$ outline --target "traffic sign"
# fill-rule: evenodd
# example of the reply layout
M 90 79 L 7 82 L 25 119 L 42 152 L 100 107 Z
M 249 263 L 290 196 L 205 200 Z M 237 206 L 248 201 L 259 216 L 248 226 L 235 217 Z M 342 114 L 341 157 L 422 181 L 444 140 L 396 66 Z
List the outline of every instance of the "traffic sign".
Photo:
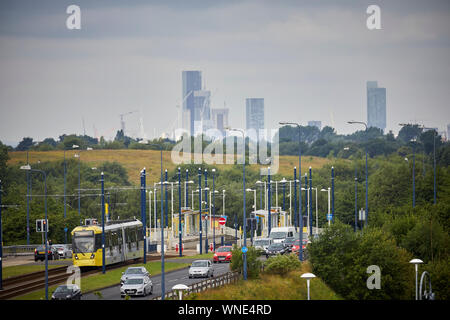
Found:
M 327 214 L 327 220 L 330 221 L 333 219 L 332 216 L 332 214 Z
M 220 217 L 218 221 L 220 225 L 225 225 L 226 221 L 227 220 L 223 217 Z
M 243 246 L 241 250 L 244 254 L 245 253 L 248 251 L 248 248 L 245 246 Z

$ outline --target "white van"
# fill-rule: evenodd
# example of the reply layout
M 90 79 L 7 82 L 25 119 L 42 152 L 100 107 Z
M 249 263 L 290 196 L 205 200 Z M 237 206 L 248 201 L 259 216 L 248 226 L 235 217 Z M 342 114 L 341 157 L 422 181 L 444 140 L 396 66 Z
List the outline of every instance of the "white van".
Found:
M 261 250 L 265 253 L 267 249 L 272 242 L 272 239 L 270 238 L 256 238 L 255 240 L 254 238 L 253 246 L 257 249 Z
M 277 228 L 272 228 L 269 237 L 270 238 L 272 239 L 273 243 L 283 243 L 286 238 L 289 237 L 294 237 L 295 233 L 295 228 L 293 227 L 275 227 Z

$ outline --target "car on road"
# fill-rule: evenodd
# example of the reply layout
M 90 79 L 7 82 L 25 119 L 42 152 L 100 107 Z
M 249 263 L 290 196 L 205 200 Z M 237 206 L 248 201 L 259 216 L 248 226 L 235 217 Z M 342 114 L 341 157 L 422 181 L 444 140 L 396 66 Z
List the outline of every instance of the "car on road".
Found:
M 51 297 L 52 300 L 81 300 L 82 294 L 80 288 L 76 285 L 59 285 L 53 293 Z
M 146 276 L 150 277 L 150 275 L 146 268 L 144 267 L 128 267 L 125 272 L 123 272 L 120 280 L 120 284 L 122 284 L 129 278 L 137 276 Z
M 268 258 L 270 256 L 274 256 L 279 254 L 283 254 L 287 253 L 287 249 L 284 245 L 283 243 L 272 243 L 268 248 L 266 252 L 266 258 Z
M 221 262 L 231 262 L 232 256 L 232 251 L 231 253 L 232 247 L 230 246 L 220 246 L 216 251 L 213 257 L 213 261 L 214 263 Z
M 149 276 L 145 275 L 135 275 L 127 278 L 123 284 L 121 284 L 120 292 L 122 298 L 126 296 L 145 296 L 153 293 L 153 284 Z
M 210 260 L 197 260 L 193 261 L 189 269 L 189 278 L 202 277 L 213 277 L 214 270 L 213 269 L 212 264 Z
M 298 239 L 296 239 L 292 246 L 291 252 L 294 253 L 296 253 L 298 255 L 299 250 L 299 246 L 300 240 Z M 308 243 L 310 243 L 308 239 L 303 238 L 302 240 L 303 244 L 302 249 L 305 250 Z
M 37 261 L 39 260 L 44 261 L 45 259 L 45 245 L 41 245 L 37 247 L 34 252 L 34 260 Z M 47 255 L 47 259 L 50 260 L 55 260 L 59 259 L 59 255 L 56 249 L 52 246 L 48 245 L 47 248 L 48 250 Z
M 254 248 L 261 252 L 261 254 L 265 254 L 267 249 L 272 242 L 272 239 L 270 238 L 257 238 L 259 239 L 255 239 L 253 243 Z
M 289 237 L 285 239 L 284 243 L 283 243 L 287 250 L 287 252 L 291 252 L 292 250 L 292 248 L 296 240 L 294 237 Z
M 54 244 L 53 247 L 56 248 L 59 255 L 60 259 L 72 258 L 72 251 L 67 244 Z

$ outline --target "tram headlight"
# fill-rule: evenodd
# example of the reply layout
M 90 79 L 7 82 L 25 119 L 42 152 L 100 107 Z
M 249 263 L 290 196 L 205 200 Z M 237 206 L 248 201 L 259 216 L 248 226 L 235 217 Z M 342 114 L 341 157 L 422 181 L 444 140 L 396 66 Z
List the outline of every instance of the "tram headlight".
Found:
M 76 260 L 78 260 L 78 256 L 75 254 L 74 256 Z
M 95 258 L 95 254 L 93 253 L 92 253 L 90 258 L 93 259 Z

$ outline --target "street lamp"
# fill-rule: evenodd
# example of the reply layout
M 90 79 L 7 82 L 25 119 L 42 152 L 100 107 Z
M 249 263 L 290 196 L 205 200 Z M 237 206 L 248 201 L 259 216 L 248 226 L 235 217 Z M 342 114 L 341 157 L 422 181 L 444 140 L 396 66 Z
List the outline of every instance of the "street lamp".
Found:
M 240 129 L 230 128 L 226 128 L 227 130 L 232 131 L 237 131 L 241 133 L 242 133 L 243 143 L 243 219 L 244 241 L 244 247 L 246 247 L 246 194 L 245 189 L 246 191 L 245 180 L 245 154 L 246 156 L 245 150 L 246 152 L 245 143 L 245 134 L 244 130 Z M 243 251 L 243 264 L 244 280 L 247 280 L 247 253 Z M 269 207 L 269 211 L 270 213 L 270 209 Z
M 64 222 L 66 225 L 66 184 L 67 169 L 66 160 L 66 153 L 67 149 L 64 145 Z M 67 244 L 67 230 L 68 232 L 67 226 L 65 225 L 64 229 L 65 235 L 65 244 Z M 79 146 L 74 144 L 72 145 L 72 149 L 76 149 L 80 147 Z
M 254 192 L 254 201 L 253 210 L 256 211 L 256 189 L 247 188 L 246 191 L 249 192 Z M 251 229 L 250 233 L 251 237 L 251 242 L 253 245 L 253 218 L 251 221 Z
M 366 213 L 366 217 L 365 224 L 367 224 L 368 218 L 368 156 L 367 147 L 365 147 L 365 155 L 366 161 L 365 168 L 366 186 L 365 194 L 366 200 L 365 198 Z M 368 125 L 365 122 L 355 121 L 348 121 L 349 124 L 361 124 L 365 126 L 365 130 L 367 134 Z
M 164 250 L 164 214 L 163 209 L 164 205 L 163 200 L 163 167 L 162 154 L 163 146 L 158 144 L 153 144 L 142 140 L 138 143 L 145 144 L 155 146 L 159 148 L 160 152 L 160 174 L 161 196 L 161 299 L 164 300 L 165 292 L 165 271 Z M 156 203 L 156 190 L 155 192 L 155 205 Z M 156 219 L 155 222 L 156 224 Z
M 310 280 L 316 277 L 314 274 L 310 273 L 305 273 L 301 275 L 301 278 L 306 279 L 307 283 L 307 300 L 310 300 Z
M 299 190 L 300 188 L 299 197 L 299 219 L 300 217 L 299 226 L 300 230 L 299 233 L 300 249 L 299 256 L 299 260 L 302 261 L 303 259 L 302 254 L 302 244 L 303 226 L 302 205 L 301 183 L 301 177 L 300 179 L 301 173 L 301 128 L 299 124 L 294 122 L 279 122 L 280 125 L 293 125 L 297 126 L 298 130 L 298 134 L 299 162 Z M 293 180 L 296 180 L 295 176 Z
M 435 144 L 437 133 L 435 129 L 433 128 L 422 127 L 424 128 L 422 129 L 433 130 L 433 162 L 434 180 L 434 204 L 436 204 L 436 161 L 435 148 Z
M 329 187 L 326 189 L 322 189 L 319 191 L 323 192 L 327 192 L 328 194 L 328 211 L 327 216 L 328 214 L 329 216 L 330 212 L 330 194 L 331 188 Z M 328 223 L 329 226 L 330 224 L 331 219 L 328 219 L 328 216 L 327 217 Z
M 413 259 L 408 263 L 414 264 L 415 266 L 415 299 L 418 300 L 418 265 L 423 263 L 423 261 L 419 259 Z
M 30 165 L 28 163 L 27 165 L 21 166 L 20 169 L 25 170 L 27 170 L 31 172 L 39 172 L 43 174 L 44 178 L 44 196 L 45 222 L 45 226 L 44 230 L 45 236 L 45 299 L 48 300 L 48 244 L 47 237 L 48 225 L 47 220 L 48 222 L 47 213 L 47 191 L 46 174 L 43 170 L 32 169 Z

